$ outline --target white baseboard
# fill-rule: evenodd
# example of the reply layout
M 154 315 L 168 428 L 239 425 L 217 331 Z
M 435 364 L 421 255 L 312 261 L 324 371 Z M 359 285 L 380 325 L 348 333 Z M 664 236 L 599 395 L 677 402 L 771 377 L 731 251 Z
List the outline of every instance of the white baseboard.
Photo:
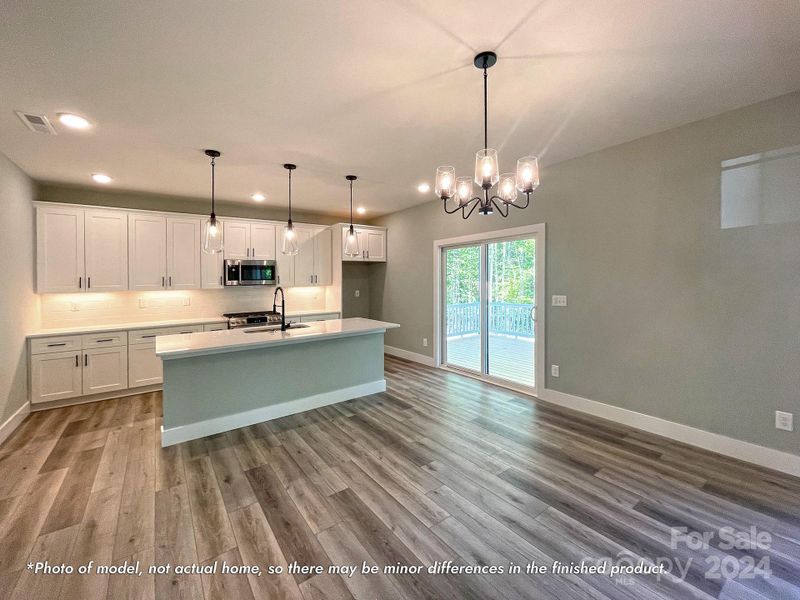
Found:
M 800 477 L 800 456 L 703 430 L 645 414 L 618 407 L 551 389 L 545 389 L 538 395 L 541 399 L 554 404 L 596 416 L 701 448 L 750 463 Z
M 166 429 L 161 426 L 161 445 L 164 447 L 274 419 L 368 395 L 386 391 L 386 383 L 385 379 L 375 381 L 285 402 L 230 415 L 223 416 L 198 422 Z
M 384 347 L 384 352 L 387 354 L 429 366 L 435 366 L 433 358 L 422 354 L 386 345 Z
M 0 426 L 0 443 L 4 442 L 16 429 L 30 412 L 30 402 L 26 402 Z

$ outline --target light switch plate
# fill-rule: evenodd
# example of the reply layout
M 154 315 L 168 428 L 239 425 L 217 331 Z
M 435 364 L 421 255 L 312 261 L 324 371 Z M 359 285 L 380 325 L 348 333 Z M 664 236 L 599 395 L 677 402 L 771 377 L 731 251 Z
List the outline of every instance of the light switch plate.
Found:
M 423 338 L 423 346 L 426 347 L 428 346 L 428 340 L 427 338 Z
M 560 375 L 560 369 L 559 365 L 557 365 L 553 364 L 552 366 L 551 364 L 551 376 L 555 377 L 559 377 Z
M 793 424 L 793 413 L 781 411 L 775 411 L 775 428 L 781 430 L 790 431 L 794 431 Z
M 355 290 L 355 294 L 354 292 L 355 297 L 360 297 L 360 290 Z
M 552 295 L 552 306 L 557 307 L 563 307 L 567 306 L 567 295 Z

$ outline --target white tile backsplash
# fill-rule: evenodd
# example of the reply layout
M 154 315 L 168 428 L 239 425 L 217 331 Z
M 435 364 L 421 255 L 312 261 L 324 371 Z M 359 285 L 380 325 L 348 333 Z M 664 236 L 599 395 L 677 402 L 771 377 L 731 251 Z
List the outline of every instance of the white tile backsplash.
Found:
M 67 294 L 41 294 L 41 325 L 44 329 L 77 326 L 152 321 L 159 320 L 216 317 L 228 312 L 272 309 L 274 286 L 260 288 L 221 289 L 213 290 L 135 292 Z M 322 287 L 286 288 L 286 312 L 315 310 L 326 311 L 339 311 L 340 307 L 332 305 L 331 298 L 335 297 L 330 290 Z

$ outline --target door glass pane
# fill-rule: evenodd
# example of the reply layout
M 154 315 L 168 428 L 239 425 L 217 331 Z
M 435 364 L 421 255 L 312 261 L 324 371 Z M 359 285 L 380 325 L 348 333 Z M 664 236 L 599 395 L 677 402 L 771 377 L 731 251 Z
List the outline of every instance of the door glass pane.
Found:
M 445 249 L 445 324 L 446 364 L 481 372 L 480 322 L 480 246 L 469 246 Z
M 513 382 L 529 386 L 535 386 L 535 328 L 534 324 L 535 286 L 535 238 L 510 241 L 489 243 L 487 248 L 488 252 L 488 374 Z

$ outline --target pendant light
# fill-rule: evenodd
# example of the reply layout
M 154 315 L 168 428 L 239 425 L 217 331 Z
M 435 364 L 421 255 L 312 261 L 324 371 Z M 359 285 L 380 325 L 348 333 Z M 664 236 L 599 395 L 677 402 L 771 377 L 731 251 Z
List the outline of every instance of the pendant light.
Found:
M 346 178 L 349 182 L 350 188 L 350 226 L 345 240 L 344 253 L 346 256 L 355 257 L 360 255 L 358 236 L 354 230 L 353 221 L 353 183 L 358 177 L 354 175 L 347 175 Z
M 204 152 L 211 160 L 211 212 L 209 217 L 205 224 L 204 233 L 203 252 L 210 254 L 217 254 L 223 252 L 223 234 L 221 225 L 217 221 L 215 213 L 215 159 L 221 156 L 220 151 L 208 149 Z
M 294 255 L 298 254 L 298 248 L 296 236 L 292 221 L 291 204 L 292 171 L 297 168 L 295 164 L 288 163 L 283 165 L 288 172 L 288 219 L 287 224 L 284 229 L 282 248 L 282 253 L 286 255 Z

